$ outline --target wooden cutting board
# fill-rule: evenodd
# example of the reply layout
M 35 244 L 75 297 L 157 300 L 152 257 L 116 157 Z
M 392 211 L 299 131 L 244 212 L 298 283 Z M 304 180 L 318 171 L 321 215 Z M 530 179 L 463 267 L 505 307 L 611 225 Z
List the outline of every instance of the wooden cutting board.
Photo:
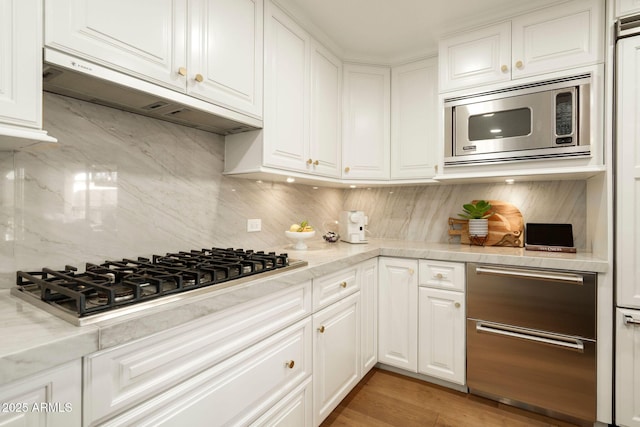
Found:
M 520 247 L 524 247 L 524 221 L 521 212 L 513 205 L 507 202 L 496 200 L 488 200 L 492 207 L 493 215 L 488 218 L 488 222 L 489 234 L 484 244 L 486 246 L 499 246 Z M 470 244 L 468 232 L 468 221 L 460 218 L 449 218 L 449 236 L 455 236 L 459 235 L 461 244 Z M 475 199 L 472 203 L 478 202 Z

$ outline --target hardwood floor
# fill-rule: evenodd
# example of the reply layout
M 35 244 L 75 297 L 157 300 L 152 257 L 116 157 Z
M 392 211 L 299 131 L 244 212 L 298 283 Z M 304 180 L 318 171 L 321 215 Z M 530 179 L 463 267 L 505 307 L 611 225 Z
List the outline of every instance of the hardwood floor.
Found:
M 359 426 L 375 427 L 395 426 L 481 427 L 505 426 L 503 427 L 548 426 L 568 427 L 572 424 L 550 418 L 479 397 L 449 389 L 383 370 L 374 368 L 325 420 L 320 427 Z

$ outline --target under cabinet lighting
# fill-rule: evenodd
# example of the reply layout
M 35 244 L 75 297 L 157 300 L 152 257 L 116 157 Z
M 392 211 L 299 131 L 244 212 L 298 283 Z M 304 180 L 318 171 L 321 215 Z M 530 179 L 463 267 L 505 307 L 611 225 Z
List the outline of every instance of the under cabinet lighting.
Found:
M 510 178 L 509 179 L 505 179 L 505 183 L 508 184 L 514 184 L 515 180 L 516 179 Z
M 287 177 L 286 182 L 291 183 L 295 182 L 295 178 L 291 177 Z
M 501 129 L 495 128 L 497 129 L 490 129 L 490 132 L 493 133 L 501 133 L 502 131 L 502 129 Z
M 353 189 L 357 188 L 357 186 L 355 185 L 350 185 L 349 187 Z

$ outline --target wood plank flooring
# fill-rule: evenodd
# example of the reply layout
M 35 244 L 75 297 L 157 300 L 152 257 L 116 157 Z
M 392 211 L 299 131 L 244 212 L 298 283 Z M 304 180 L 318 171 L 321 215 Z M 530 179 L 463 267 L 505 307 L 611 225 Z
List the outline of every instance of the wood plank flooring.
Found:
M 568 427 L 572 424 L 550 418 L 493 401 L 424 382 L 380 369 L 374 368 L 325 420 L 320 427 L 351 427 L 356 426 L 379 427 L 397 426 L 408 427 L 415 426 L 426 427 L 430 426 L 445 427 L 490 427 L 497 426 L 510 427 L 547 426 Z

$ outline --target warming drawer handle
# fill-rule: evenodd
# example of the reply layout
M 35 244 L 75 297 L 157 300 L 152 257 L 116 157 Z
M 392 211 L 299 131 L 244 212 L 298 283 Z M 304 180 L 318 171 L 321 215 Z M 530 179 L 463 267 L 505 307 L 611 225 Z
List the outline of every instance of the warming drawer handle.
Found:
M 488 326 L 480 322 L 476 322 L 476 331 L 512 337 L 562 347 L 568 349 L 584 352 L 584 344 L 581 340 L 573 338 L 567 338 L 567 341 L 559 340 L 557 336 L 540 332 L 527 331 L 526 333 L 519 332 L 516 328 L 512 328 L 502 325 L 494 325 Z
M 510 277 L 527 278 L 543 280 L 557 281 L 573 283 L 583 285 L 584 280 L 582 275 L 578 274 L 555 272 L 546 272 L 534 270 L 493 268 L 487 267 L 476 267 L 476 274 L 486 274 Z
M 640 320 L 638 320 L 629 315 L 624 315 L 624 324 L 627 325 L 632 325 L 637 326 L 635 325 L 640 325 Z

